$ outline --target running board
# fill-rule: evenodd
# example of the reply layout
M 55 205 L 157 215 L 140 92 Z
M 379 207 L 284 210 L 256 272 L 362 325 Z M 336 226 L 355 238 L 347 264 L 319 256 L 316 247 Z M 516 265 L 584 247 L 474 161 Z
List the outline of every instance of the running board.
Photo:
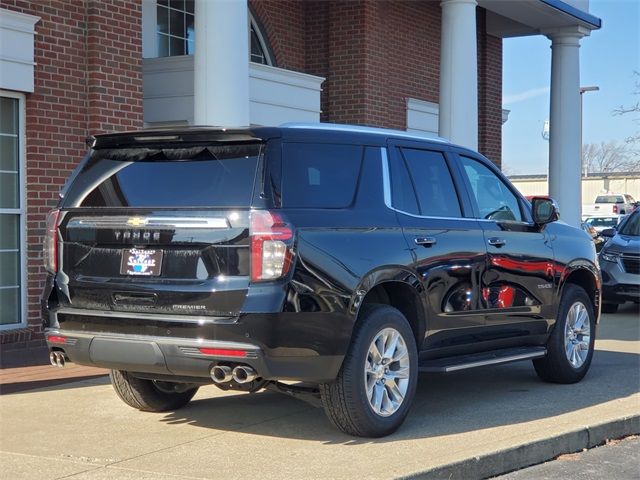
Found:
M 519 347 L 485 352 L 474 354 L 452 357 L 448 357 L 420 362 L 419 371 L 423 372 L 438 373 L 448 373 L 456 371 L 478 367 L 503 364 L 522 360 L 526 360 L 540 358 L 546 355 L 546 347 Z

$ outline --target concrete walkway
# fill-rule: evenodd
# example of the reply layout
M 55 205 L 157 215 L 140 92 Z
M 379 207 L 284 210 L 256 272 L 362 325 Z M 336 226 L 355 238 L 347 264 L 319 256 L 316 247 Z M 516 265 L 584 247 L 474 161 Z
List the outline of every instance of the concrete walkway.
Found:
M 349 479 L 414 477 L 433 478 L 483 478 L 583 448 L 589 442 L 599 443 L 609 436 L 638 433 L 640 413 L 640 317 L 631 304 L 614 315 L 605 315 L 599 329 L 596 354 L 589 375 L 577 385 L 553 385 L 540 382 L 529 362 L 468 371 L 446 376 L 422 375 L 414 407 L 403 427 L 391 437 L 373 440 L 351 438 L 334 430 L 320 409 L 276 393 L 239 394 L 223 392 L 214 387 L 203 388 L 185 409 L 161 415 L 135 411 L 119 401 L 104 377 L 0 396 L 0 479 L 109 479 L 187 479 L 312 478 Z

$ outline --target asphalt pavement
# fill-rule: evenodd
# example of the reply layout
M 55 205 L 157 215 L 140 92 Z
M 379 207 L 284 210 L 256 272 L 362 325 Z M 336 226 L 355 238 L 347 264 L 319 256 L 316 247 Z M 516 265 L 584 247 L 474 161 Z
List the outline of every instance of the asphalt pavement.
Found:
M 640 437 L 634 436 L 628 438 L 611 442 L 605 445 L 578 453 L 562 455 L 555 460 L 497 477 L 493 480 L 600 480 L 604 479 L 627 480 L 636 480 L 640 478 Z
M 176 479 L 319 478 L 341 479 L 424 478 L 474 479 L 490 477 L 603 443 L 607 439 L 640 432 L 640 316 L 632 304 L 617 313 L 605 315 L 599 328 L 593 365 L 585 380 L 575 385 L 546 384 L 538 380 L 530 361 L 445 375 L 422 375 L 414 406 L 401 430 L 383 439 L 358 439 L 341 434 L 332 427 L 322 411 L 301 401 L 271 392 L 248 394 L 222 391 L 213 386 L 202 388 L 188 406 L 178 411 L 159 414 L 139 412 L 121 403 L 104 377 L 0 395 L 0 479 Z

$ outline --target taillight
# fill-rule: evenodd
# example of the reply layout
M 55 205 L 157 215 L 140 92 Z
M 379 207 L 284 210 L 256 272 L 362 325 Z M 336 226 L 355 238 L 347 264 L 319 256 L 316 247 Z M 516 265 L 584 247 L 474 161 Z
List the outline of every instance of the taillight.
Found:
M 273 280 L 283 277 L 288 273 L 292 260 L 292 255 L 290 241 L 294 235 L 291 226 L 285 223 L 279 214 L 265 210 L 256 210 L 251 212 L 250 234 L 251 238 L 251 278 L 253 282 Z
M 613 213 L 616 214 L 618 213 L 618 206 L 614 204 L 613 207 Z
M 50 343 L 61 344 L 65 344 L 66 342 L 66 337 L 62 336 L 59 336 L 51 335 L 47 337 L 47 341 Z
M 60 211 L 58 210 L 53 210 L 48 213 L 46 221 L 46 229 L 43 248 L 43 255 L 44 265 L 47 270 L 52 273 L 56 273 L 58 266 L 58 253 L 57 230 Z
M 203 347 L 198 349 L 201 353 L 208 355 L 221 356 L 246 357 L 247 353 L 245 350 L 230 349 L 214 348 L 207 348 Z

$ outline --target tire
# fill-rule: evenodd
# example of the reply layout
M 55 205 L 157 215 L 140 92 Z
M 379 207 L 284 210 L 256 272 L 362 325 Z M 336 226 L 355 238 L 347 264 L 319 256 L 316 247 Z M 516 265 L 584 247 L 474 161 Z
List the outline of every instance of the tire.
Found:
M 573 284 L 568 284 L 564 288 L 555 325 L 546 345 L 547 351 L 546 357 L 533 360 L 534 367 L 539 377 L 546 382 L 569 384 L 579 382 L 587 373 L 593 356 L 595 337 L 595 318 L 593 306 L 591 300 L 583 288 Z M 589 329 L 585 331 L 586 323 L 581 323 L 581 319 L 588 323 Z M 584 312 L 586 319 L 579 313 L 575 312 Z M 578 325 L 579 329 L 574 329 L 572 326 Z M 575 357 L 571 357 L 571 352 L 575 352 Z M 580 345 L 588 348 L 575 348 Z M 584 358 L 581 354 L 586 351 Z
M 619 305 L 620 304 L 610 303 L 603 303 L 602 306 L 602 312 L 605 313 L 616 313 L 618 309 Z
M 418 368 L 418 357 L 416 344 L 413 332 L 407 320 L 400 311 L 390 306 L 373 304 L 363 306 L 353 334 L 350 347 L 337 378 L 334 382 L 319 385 L 323 407 L 332 424 L 346 434 L 362 437 L 381 437 L 392 433 L 402 424 L 412 404 L 416 389 Z M 376 338 L 381 348 L 388 340 L 387 347 L 392 344 L 397 333 L 397 348 L 390 357 L 400 359 L 387 364 L 388 357 L 376 363 L 369 351 Z M 395 405 L 391 399 L 392 395 L 397 400 Z
M 137 378 L 125 371 L 111 370 L 109 376 L 113 387 L 117 394 L 123 402 L 132 407 L 142 411 L 153 412 L 161 412 L 175 410 L 184 406 L 191 400 L 199 388 L 186 385 L 180 389 L 181 384 L 168 382 L 156 382 L 149 380 Z

